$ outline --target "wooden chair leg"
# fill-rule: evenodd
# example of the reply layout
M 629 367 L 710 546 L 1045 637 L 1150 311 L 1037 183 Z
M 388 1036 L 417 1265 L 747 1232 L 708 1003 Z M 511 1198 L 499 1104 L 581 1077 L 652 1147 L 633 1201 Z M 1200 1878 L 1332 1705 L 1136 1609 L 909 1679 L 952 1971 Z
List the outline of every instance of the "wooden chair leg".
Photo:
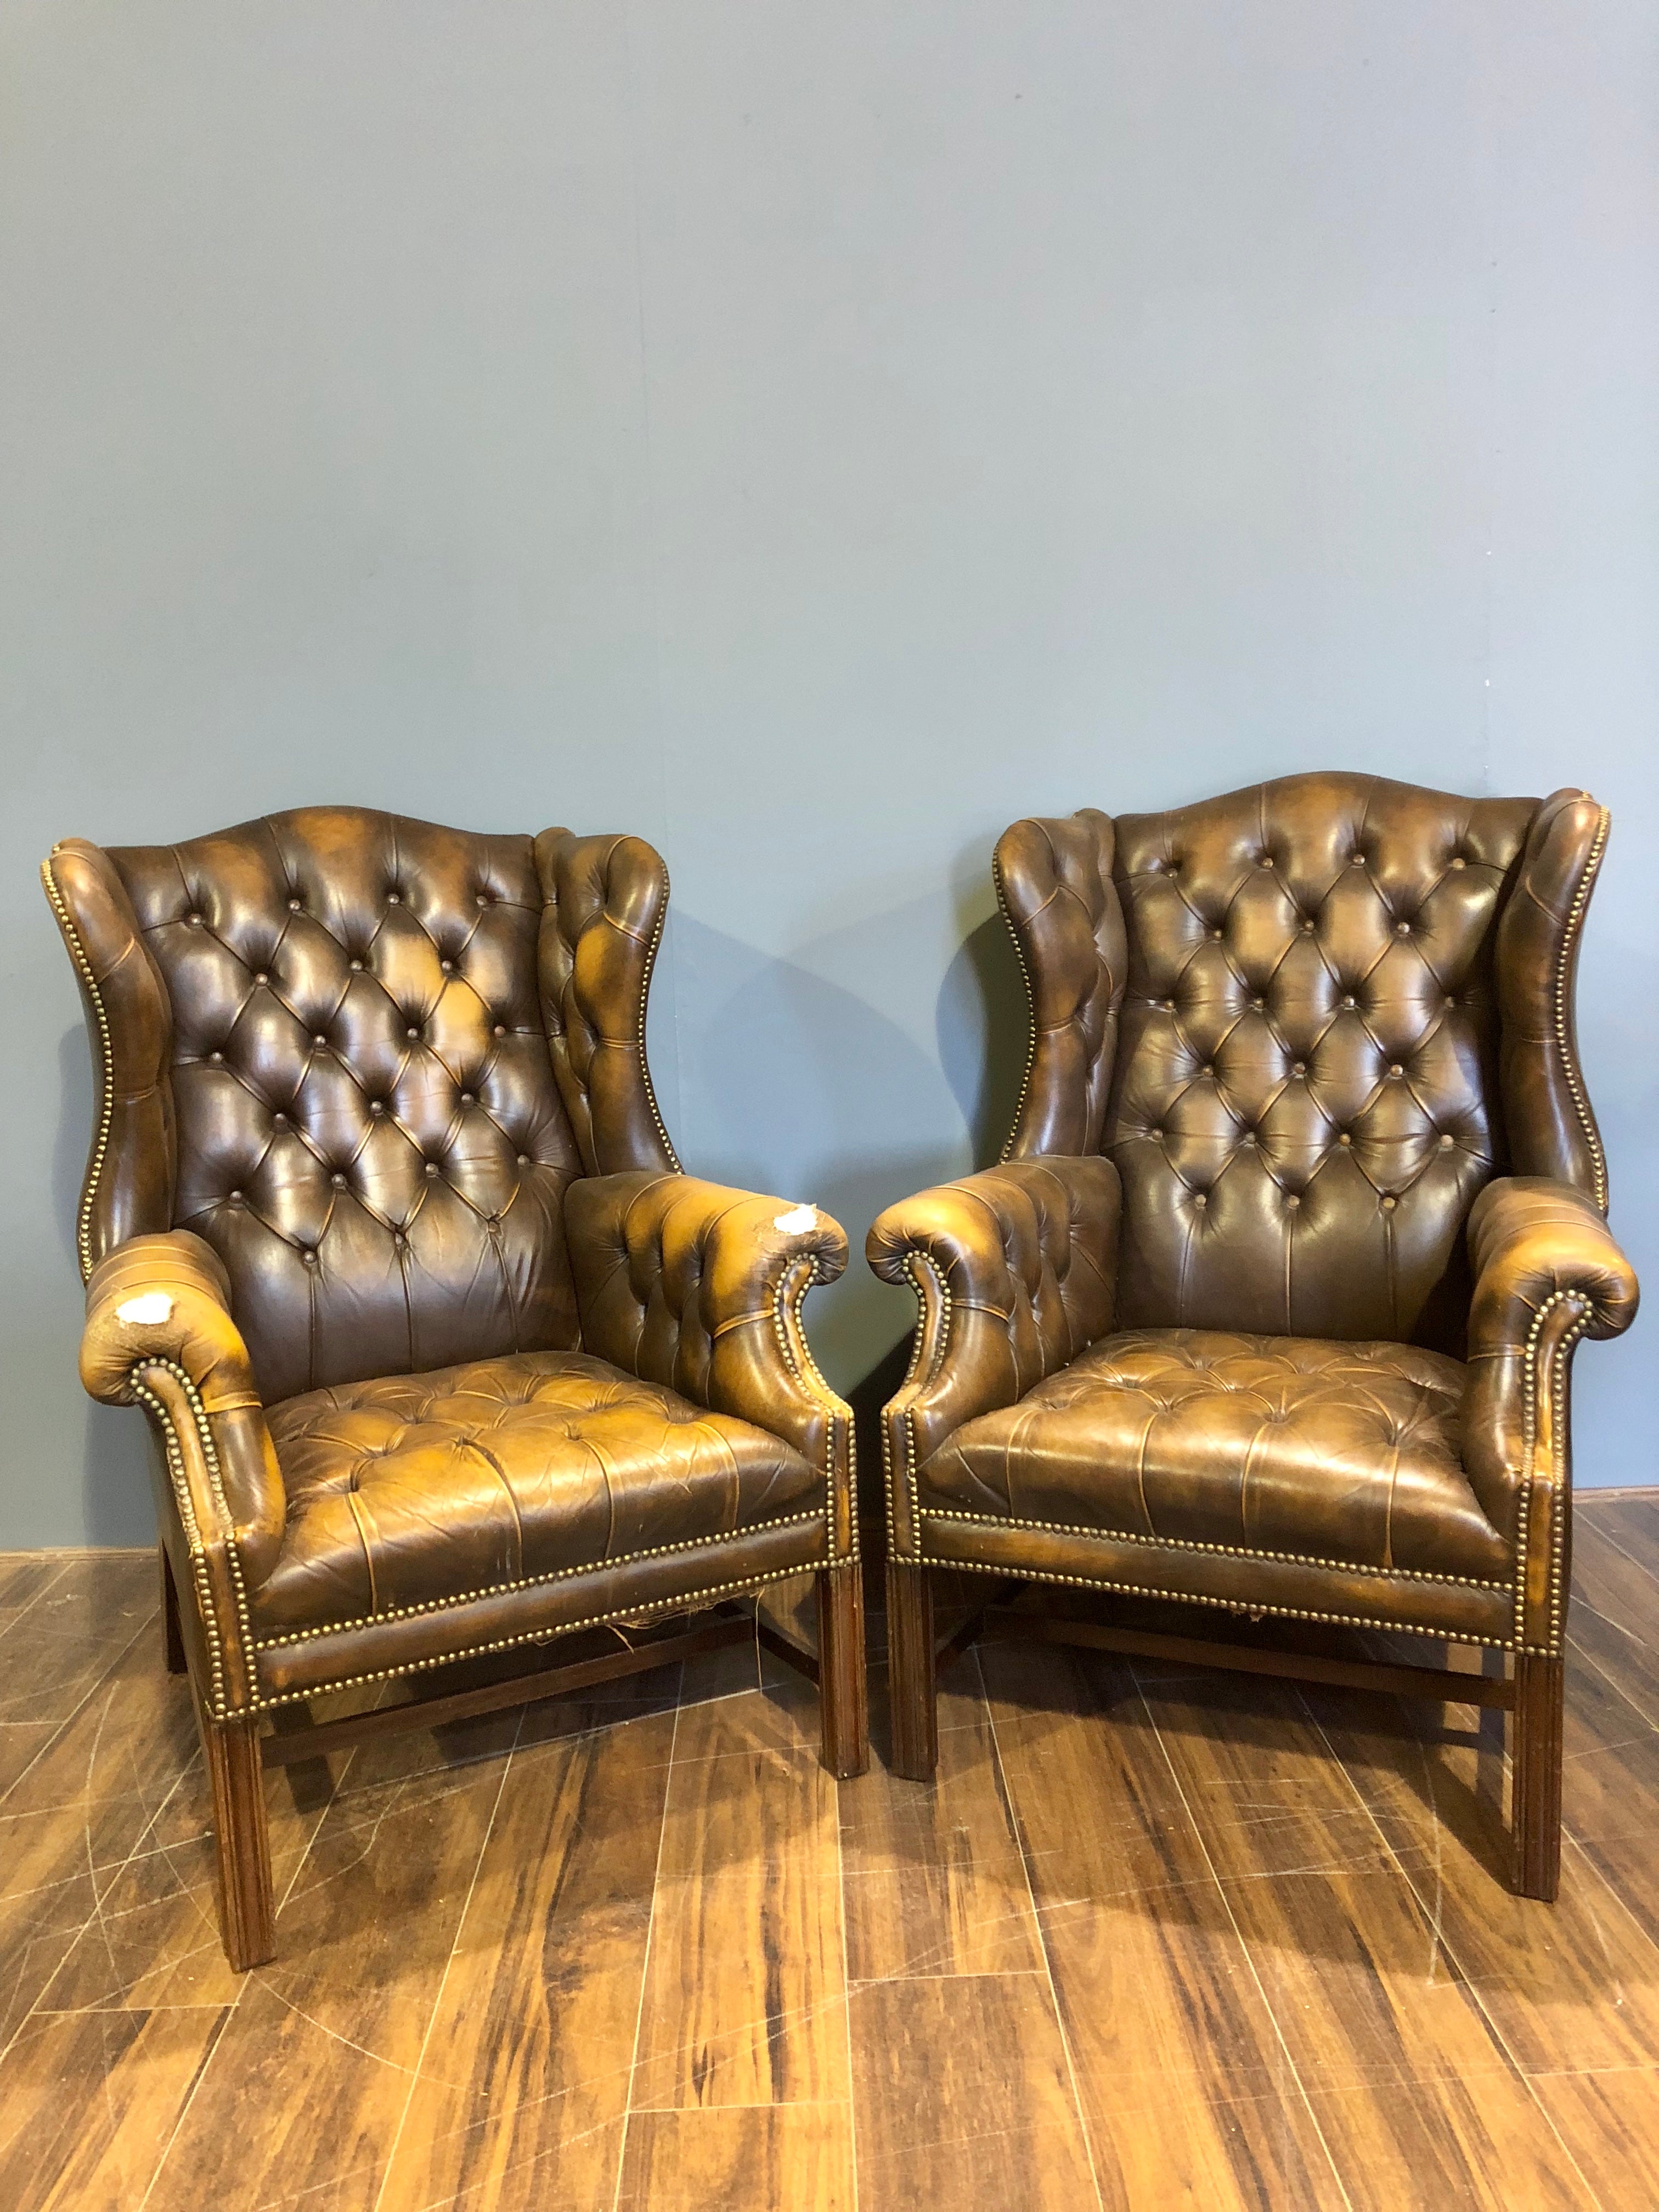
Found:
M 820 1572 L 817 1577 L 819 1686 L 823 1764 L 840 1779 L 863 1774 L 868 1765 L 867 1677 L 861 1568 L 856 1560 Z
M 269 1960 L 275 1955 L 274 1903 L 259 1740 L 255 1722 L 216 1723 L 204 1719 L 202 1736 L 213 1797 L 222 1937 L 228 1962 L 239 1973 Z
M 931 1782 L 938 1765 L 938 1744 L 934 1613 L 932 1580 L 927 1568 L 890 1559 L 887 1572 L 889 1674 L 893 1771 L 907 1778 Z
M 159 1547 L 161 1602 L 166 1668 L 170 1674 L 179 1675 L 187 1673 L 187 1662 L 180 1623 L 178 1595 L 170 1561 L 164 1547 Z
M 1512 1755 L 1512 1829 L 1514 1849 L 1514 1887 L 1523 1896 L 1553 1903 L 1559 1888 L 1564 1674 L 1563 1660 L 1520 1656 L 1516 1660 Z

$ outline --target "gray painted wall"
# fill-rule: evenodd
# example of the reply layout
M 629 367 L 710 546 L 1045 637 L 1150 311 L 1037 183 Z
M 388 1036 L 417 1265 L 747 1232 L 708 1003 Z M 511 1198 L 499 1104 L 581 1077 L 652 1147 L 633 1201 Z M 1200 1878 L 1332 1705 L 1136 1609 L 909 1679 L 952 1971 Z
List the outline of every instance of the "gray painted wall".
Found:
M 1616 1224 L 1656 1282 L 1655 939 L 1659 304 L 1659 21 L 1649 0 L 1291 0 L 1248 9 L 1210 0 L 10 0 L 0 11 L 0 735 L 7 750 L 0 891 L 13 1121 L 0 1170 L 1 1545 L 141 1540 L 150 1513 L 137 1421 L 88 1407 L 76 1384 L 72 1214 L 93 1099 L 76 997 L 33 872 L 55 836 L 162 839 L 307 799 L 360 800 L 485 828 L 637 828 L 669 857 L 676 902 L 651 1027 L 665 1110 L 692 1165 L 831 1206 L 859 1242 L 881 1202 L 994 1152 L 1024 1058 L 1018 985 L 992 913 L 990 846 L 1020 811 L 1153 806 L 1305 765 L 1367 766 L 1475 793 L 1589 783 L 1617 816 L 1583 961 L 1583 1054 L 1611 1149 Z M 1581 1479 L 1652 1480 L 1659 1407 L 1650 1326 L 1579 1359 Z M 908 1326 L 908 1302 L 855 1268 L 809 1310 L 826 1369 L 850 1386 Z

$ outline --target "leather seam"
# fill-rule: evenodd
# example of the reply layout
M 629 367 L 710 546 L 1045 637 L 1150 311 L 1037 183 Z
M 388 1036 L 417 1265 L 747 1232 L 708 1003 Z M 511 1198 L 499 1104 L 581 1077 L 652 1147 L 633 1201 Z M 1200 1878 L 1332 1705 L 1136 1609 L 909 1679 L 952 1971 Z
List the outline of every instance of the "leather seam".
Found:
M 92 1002 L 98 1027 L 102 1062 L 100 1109 L 91 1161 L 84 1175 L 76 1221 L 77 1255 L 83 1282 L 89 1280 L 92 1271 L 91 1217 L 106 1160 L 114 1117 L 114 1060 L 112 1037 L 102 994 L 85 946 L 58 888 L 49 857 L 40 867 L 43 885 Z
M 1604 1215 L 1608 1209 L 1609 1194 L 1605 1154 L 1570 1042 L 1567 1017 L 1567 978 L 1570 962 L 1578 938 L 1610 830 L 1610 811 L 1601 808 L 1596 830 L 1569 911 L 1557 959 L 1553 1014 L 1553 1027 L 1564 1075 L 1591 1158 L 1593 1194 Z
M 816 1510 L 730 1531 L 559 1569 L 541 1576 L 490 1584 L 448 1596 L 254 1640 L 252 1650 L 261 1652 L 290 1646 L 331 1635 L 368 1630 L 392 1622 L 434 1615 L 468 1604 L 554 1584 L 585 1574 L 607 1572 L 653 1559 L 674 1556 L 818 1521 L 823 1517 Z
M 1579 1307 L 1578 1319 L 1565 1333 L 1555 1352 L 1550 1377 L 1553 1391 L 1559 1387 L 1569 1354 L 1589 1326 L 1594 1307 L 1579 1291 L 1560 1288 L 1540 1304 L 1529 1328 L 1523 1357 L 1522 1450 L 1516 1537 L 1518 1569 L 1515 1588 L 1516 1646 L 1520 1649 L 1525 1631 L 1531 1492 L 1536 1472 L 1539 1346 L 1548 1316 L 1559 1305 L 1571 1302 Z M 1549 1585 L 1549 1638 L 1542 1650 L 1547 1656 L 1559 1656 L 1561 1641 L 1561 1575 L 1565 1542 L 1564 1516 L 1559 1510 L 1553 1516 Z M 1551 1484 L 1559 1495 L 1565 1495 L 1568 1485 L 1559 1475 Z
M 1413 1580 L 1507 1594 L 1515 1587 L 1511 1581 L 1490 1581 L 1437 1572 L 1370 1565 L 1318 1557 L 1086 1527 L 1078 1524 L 1061 1524 L 1012 1516 L 1000 1516 L 975 1515 L 947 1509 L 924 1509 L 925 1519 L 953 1522 L 988 1528 L 1015 1528 L 1115 1543 L 1120 1542 L 1194 1552 L 1212 1555 L 1278 1563 L 1360 1575 Z
M 620 1621 L 634 1622 L 658 1613 L 691 1612 L 708 1601 L 734 1593 L 753 1591 L 815 1570 L 808 1562 L 641 1605 L 625 1605 L 578 1620 L 495 1639 L 378 1670 L 368 1671 L 268 1697 L 258 1696 L 250 1711 L 264 1712 L 347 1688 L 388 1680 L 533 1643 L 548 1644 L 585 1629 Z
M 1019 1131 L 1036 1063 L 1039 1030 L 1036 995 L 1023 942 L 1007 900 L 999 858 L 994 852 L 992 862 L 993 880 L 997 901 L 1013 942 L 1025 990 L 1030 1031 L 1026 1063 L 1009 1135 L 999 1157 L 999 1164 L 1008 1162 Z
M 1256 1616 L 1302 1620 L 1328 1625 L 1411 1633 L 1540 1656 L 1515 1640 L 1490 1638 L 1437 1626 L 1427 1626 L 1395 1619 L 1381 1619 L 1225 1598 L 1186 1590 L 1165 1589 L 1142 1583 L 1043 1571 L 1026 1565 L 1011 1566 L 1006 1563 L 924 1556 L 904 1564 L 952 1571 L 969 1571 L 1127 1595 L 1152 1597 Z

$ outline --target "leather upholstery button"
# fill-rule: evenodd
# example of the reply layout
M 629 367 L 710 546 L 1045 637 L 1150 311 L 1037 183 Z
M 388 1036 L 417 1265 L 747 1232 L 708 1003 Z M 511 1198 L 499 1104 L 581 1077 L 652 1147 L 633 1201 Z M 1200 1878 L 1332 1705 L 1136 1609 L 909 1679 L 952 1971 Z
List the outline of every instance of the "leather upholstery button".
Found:
M 465 1091 L 460 1094 L 459 1103 L 465 1107 L 471 1107 L 476 1103 L 476 1095 L 470 1091 Z
M 401 1231 L 393 1231 L 392 1241 L 395 1248 L 401 1249 L 405 1246 L 407 1241 L 404 1233 Z
M 1161 1127 L 1152 1129 L 1149 1133 L 1151 1139 L 1154 1141 L 1162 1143 L 1165 1133 Z
M 326 1035 L 321 1033 L 313 1034 L 312 1041 L 314 1047 L 319 1048 L 325 1048 L 327 1042 Z
M 1215 1069 L 1212 1063 L 1206 1063 L 1200 1070 L 1201 1074 L 1205 1077 L 1212 1079 L 1215 1074 Z
M 344 1174 L 337 1171 L 331 1175 L 330 1179 L 332 1186 L 337 1188 L 344 1188 L 347 1185 L 347 1178 Z
M 475 896 L 475 903 L 480 908 L 488 907 L 491 902 L 491 897 L 488 892 L 481 890 Z
M 1439 1149 L 1443 1151 L 1452 1149 L 1455 1140 L 1450 1133 L 1443 1133 L 1440 1136 L 1438 1141 Z
M 291 897 L 288 902 L 289 911 L 297 913 L 303 910 L 303 902 L 299 897 Z
M 447 958 L 441 961 L 441 972 L 448 975 L 453 972 L 453 962 Z
M 1463 870 L 1467 866 L 1467 862 L 1463 856 L 1456 855 L 1452 858 L 1449 864 L 1449 867 L 1454 870 Z
M 1211 928 L 1208 933 L 1211 939 L 1218 941 L 1221 939 L 1224 933 L 1222 928 L 1217 927 Z
M 1265 855 L 1260 856 L 1257 864 L 1261 870 L 1270 871 L 1273 868 L 1275 864 L 1270 856 Z
M 1207 1205 L 1207 1194 L 1204 1193 L 1198 1193 L 1194 1195 L 1193 1203 L 1197 1209 L 1204 1209 Z
M 349 968 L 352 972 L 362 972 L 364 966 L 363 961 L 360 958 L 354 958 L 349 961 Z
M 1287 1210 L 1295 1210 L 1298 1209 L 1302 1200 L 1298 1195 L 1292 1194 L 1287 1195 L 1285 1199 L 1285 1204 Z
M 1364 857 L 1362 853 L 1356 851 L 1351 854 L 1350 866 L 1356 867 L 1364 867 L 1365 864 Z
M 228 1194 L 230 1203 L 240 1204 L 243 1202 L 244 1194 L 240 1188 L 234 1188 Z
M 308 1248 L 302 1250 L 301 1255 L 303 1264 L 308 1268 L 314 1268 L 318 1264 L 318 1255 L 315 1250 Z
M 222 1065 L 224 1059 L 223 1052 L 216 1050 L 209 1055 L 210 1062 L 215 1065 Z
M 424 1165 L 424 1175 L 428 1179 L 434 1179 L 437 1177 L 441 1170 L 435 1162 L 427 1161 Z
M 507 1032 L 504 1025 L 497 1024 L 494 1027 L 493 1034 L 498 1038 L 505 1037 Z
M 375 1100 L 370 1102 L 368 1109 L 371 1115 L 379 1116 L 384 1115 L 386 1109 L 384 1101 Z
M 289 1117 L 284 1114 L 278 1112 L 272 1116 L 272 1126 L 275 1130 L 286 1131 L 289 1126 Z
M 1356 1007 L 1357 1002 L 1353 994 L 1344 995 L 1341 1004 L 1345 1010 L 1352 1010 Z
M 1255 997 L 1252 1002 L 1254 1010 L 1261 1012 L 1265 1010 L 1266 1001 L 1263 997 Z
M 387 904 L 395 905 L 401 903 L 401 893 L 394 890 L 387 892 Z
M 191 911 L 185 915 L 186 924 L 191 927 L 203 927 L 204 916 L 198 911 Z
M 1300 926 L 1301 933 L 1314 933 L 1316 924 L 1314 918 L 1310 916 L 1304 916 Z
M 257 986 L 268 986 L 270 980 L 269 973 L 264 971 L 258 971 L 252 979 Z
M 1293 1075 L 1299 1078 L 1306 1075 L 1306 1064 L 1298 1060 L 1293 1066 L 1291 1072 Z
M 1397 1199 L 1393 1194 L 1387 1194 L 1381 1199 L 1382 1210 L 1389 1211 L 1395 1210 L 1397 1204 Z
M 530 1156 L 520 1152 L 517 1156 L 517 1164 L 521 1168 L 526 1167 L 531 1164 Z
M 1411 924 L 1404 919 L 1395 923 L 1395 933 L 1397 936 L 1403 937 L 1408 936 L 1411 933 Z
M 1352 1134 L 1346 1131 L 1343 1131 L 1339 1133 L 1337 1140 L 1339 1146 L 1345 1147 L 1351 1147 L 1352 1141 Z
M 406 1037 L 411 1040 L 418 1039 L 422 1032 L 417 1026 L 410 1025 L 406 1030 Z
M 1390 1065 L 1389 1072 L 1390 1078 L 1398 1079 L 1403 1077 L 1404 1072 L 1403 1064 L 1395 1063 Z

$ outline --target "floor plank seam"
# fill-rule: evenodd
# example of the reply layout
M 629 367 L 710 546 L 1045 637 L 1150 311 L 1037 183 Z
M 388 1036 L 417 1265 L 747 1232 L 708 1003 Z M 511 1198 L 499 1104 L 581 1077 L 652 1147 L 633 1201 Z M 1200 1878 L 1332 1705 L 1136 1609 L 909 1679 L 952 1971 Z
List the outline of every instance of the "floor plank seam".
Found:
M 989 1737 L 999 1793 L 1018 1851 L 1050 2002 L 1065 2057 L 1073 2103 L 1083 2142 L 1098 2212 L 1105 2211 L 1092 2134 L 1079 2089 L 1074 2055 L 1054 1976 L 1053 1966 L 1036 1904 L 1036 1892 L 1022 1825 L 1014 1811 L 981 1650 L 975 1645 L 973 1657 Z
M 1269 1997 L 1249 1943 L 1241 1928 L 1201 1828 L 1146 1693 L 1139 1670 L 1131 1664 L 1128 1670 L 1142 1709 L 1215 1886 L 1243 1958 L 1317 2141 L 1320 2144 L 1344 2205 L 1354 2212 L 1352 2199 L 1290 2047 L 1277 2012 Z
M 678 1742 L 684 1686 L 684 1664 L 682 1661 L 679 1691 L 676 1698 L 667 1765 L 660 1809 L 659 1842 L 653 1881 L 646 1939 L 641 1963 L 640 1988 L 627 2095 L 619 2136 L 617 2170 L 612 2197 L 612 2212 L 619 2212 L 630 2124 L 634 2111 L 633 2093 L 638 2067 L 652 1949 L 668 1824 L 669 1800 L 676 1746 Z

